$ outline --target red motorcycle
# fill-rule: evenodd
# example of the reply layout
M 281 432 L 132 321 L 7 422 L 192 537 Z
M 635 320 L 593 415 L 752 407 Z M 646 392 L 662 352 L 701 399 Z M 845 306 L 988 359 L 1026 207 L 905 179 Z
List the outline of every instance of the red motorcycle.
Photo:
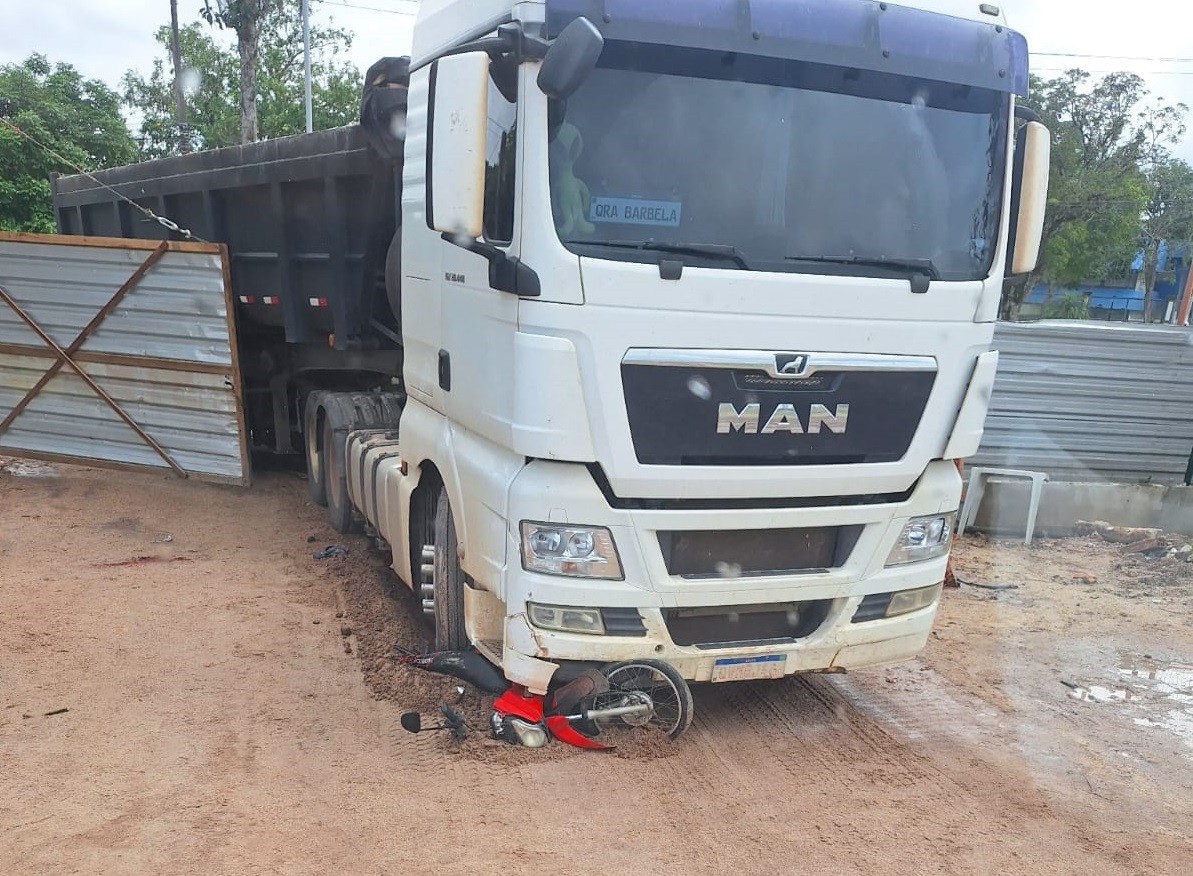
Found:
M 675 740 L 691 724 L 693 707 L 690 689 L 674 667 L 655 659 L 614 663 L 599 669 L 582 669 L 568 673 L 558 672 L 546 696 L 535 695 L 519 685 L 511 685 L 492 664 L 475 652 L 436 652 L 421 654 L 396 646 L 392 658 L 396 664 L 411 666 L 460 679 L 495 697 L 489 729 L 493 737 L 526 747 L 541 747 L 553 738 L 580 748 L 599 750 L 615 747 L 598 738 L 617 727 L 653 727 Z M 449 706 L 442 706 L 443 724 L 423 728 L 420 714 L 413 712 L 402 715 L 402 727 L 411 732 L 444 729 L 461 740 L 469 728 L 461 715 Z

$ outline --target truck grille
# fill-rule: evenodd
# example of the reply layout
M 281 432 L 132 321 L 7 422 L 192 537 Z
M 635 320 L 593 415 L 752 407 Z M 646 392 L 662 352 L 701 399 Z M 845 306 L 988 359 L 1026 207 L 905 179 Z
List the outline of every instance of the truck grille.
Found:
M 668 574 L 688 578 L 701 578 L 773 575 L 837 568 L 846 562 L 864 528 L 859 525 L 850 526 L 754 530 L 696 531 L 659 531 L 657 535 Z
M 733 645 L 752 645 L 795 641 L 813 633 L 827 617 L 831 600 L 763 604 L 748 606 L 720 606 L 663 610 L 663 615 L 670 637 L 676 645 L 703 648 L 723 647 Z
M 819 356 L 827 364 L 805 377 L 775 378 L 758 368 L 708 364 L 676 365 L 660 351 L 631 350 L 620 366 L 627 413 L 636 458 L 642 465 L 683 465 L 687 466 L 830 465 L 894 462 L 906 455 L 931 394 L 936 375 L 934 366 L 911 357 L 889 357 L 866 371 L 865 362 L 876 357 L 858 356 L 861 366 L 845 367 L 821 354 L 795 357 L 802 361 Z M 778 354 L 761 354 L 774 368 Z

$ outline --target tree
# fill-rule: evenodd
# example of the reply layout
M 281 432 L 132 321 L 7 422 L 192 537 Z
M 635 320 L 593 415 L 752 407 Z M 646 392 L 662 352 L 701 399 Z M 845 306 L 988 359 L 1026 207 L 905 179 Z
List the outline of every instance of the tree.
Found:
M 239 54 L 218 44 L 202 24 L 196 22 L 181 29 L 180 39 L 189 131 L 196 148 L 215 148 L 241 143 L 240 72 Z M 302 59 L 301 21 L 274 7 L 261 23 L 258 75 L 258 133 L 267 139 L 305 131 Z M 351 46 L 351 33 L 333 27 L 311 29 L 314 126 L 318 130 L 348 124 L 357 119 L 362 75 L 354 65 L 342 60 L 342 53 Z M 126 73 L 122 81 L 124 103 L 140 117 L 141 154 L 146 158 L 178 153 L 179 138 L 168 56 L 169 30 L 163 26 L 156 35 L 164 51 L 147 76 L 133 70 Z
M 49 181 L 51 172 L 74 173 L 76 165 L 90 171 L 130 163 L 136 159 L 136 147 L 119 112 L 119 97 L 99 80 L 85 79 L 71 64 L 52 65 L 43 54 L 32 54 L 24 63 L 0 66 L 0 116 L 62 156 L 61 161 L 5 125 L 0 124 L 0 230 L 53 232 L 55 225 Z
M 212 10 L 210 0 L 206 0 L 202 14 L 209 24 L 213 23 L 233 29 L 237 36 L 240 75 L 239 79 L 241 131 L 241 143 L 255 142 L 259 136 L 257 104 L 259 91 L 258 68 L 261 45 L 260 39 L 263 20 L 281 7 L 272 0 L 217 0 L 217 10 Z
M 1040 266 L 1022 286 L 1004 299 L 1002 318 L 1013 318 L 1027 290 L 1041 279 L 1052 286 L 1104 278 L 1118 265 L 1128 260 L 1138 244 L 1139 219 L 1145 204 L 1147 187 L 1139 165 L 1149 135 L 1136 110 L 1148 93 L 1141 78 L 1131 73 L 1111 73 L 1091 86 L 1088 72 L 1072 69 L 1061 76 L 1047 81 L 1032 77 L 1030 103 L 1038 111 L 1052 134 L 1049 194 L 1042 237 Z
M 1162 104 L 1148 107 L 1140 114 L 1141 128 L 1144 134 L 1141 168 L 1146 186 L 1146 200 L 1144 205 L 1140 238 L 1142 256 L 1141 263 L 1144 286 L 1143 314 L 1145 322 L 1151 322 L 1155 285 L 1160 271 L 1159 258 L 1161 247 L 1165 242 L 1171 247 L 1179 241 L 1187 240 L 1193 233 L 1193 169 L 1186 162 L 1171 157 L 1170 146 L 1178 141 L 1185 132 L 1184 118 L 1188 110 L 1185 105 L 1167 106 Z

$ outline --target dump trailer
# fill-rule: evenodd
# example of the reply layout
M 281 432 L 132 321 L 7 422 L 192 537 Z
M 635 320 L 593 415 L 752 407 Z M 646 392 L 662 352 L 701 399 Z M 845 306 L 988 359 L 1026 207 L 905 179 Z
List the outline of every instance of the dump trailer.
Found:
M 936 609 L 961 487 L 955 461 L 976 452 L 998 358 L 989 347 L 1004 280 L 1035 266 L 1047 184 L 1048 132 L 1016 99 L 1027 93 L 1027 46 L 992 3 L 923 0 L 918 6 L 854 0 L 423 0 L 410 59 L 385 61 L 368 74 L 361 127 L 170 159 L 98 174 L 111 188 L 230 248 L 255 441 L 281 451 L 302 439 L 314 499 L 327 505 L 336 529 L 364 527 L 423 601 L 442 649 L 478 649 L 514 682 L 541 693 L 564 671 L 622 661 L 652 661 L 672 678 L 716 682 L 848 669 L 909 658 L 925 645 Z M 86 179 L 55 180 L 59 223 L 66 233 L 163 234 Z
M 362 99 L 362 124 L 223 149 L 195 152 L 82 176 L 56 176 L 51 180 L 58 228 L 62 234 L 163 239 L 179 238 L 170 228 L 144 216 L 126 197 L 203 240 L 228 246 L 244 383 L 247 425 L 254 448 L 282 453 L 293 452 L 301 435 L 301 404 L 313 389 L 399 390 L 402 365 L 397 276 L 400 240 L 396 238 L 402 142 L 393 132 L 393 118 L 404 119 L 406 61 L 392 58 L 373 66 L 371 85 Z M 390 292 L 385 284 L 388 259 Z

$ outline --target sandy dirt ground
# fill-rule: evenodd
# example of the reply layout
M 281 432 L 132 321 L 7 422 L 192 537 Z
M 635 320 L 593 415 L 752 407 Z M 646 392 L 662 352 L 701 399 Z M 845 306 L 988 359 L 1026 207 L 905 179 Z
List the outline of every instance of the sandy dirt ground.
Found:
M 404 734 L 398 718 L 408 707 L 430 712 L 449 695 L 450 683 L 390 667 L 385 658 L 395 639 L 416 646 L 427 636 L 412 597 L 395 582 L 363 537 L 335 538 L 294 474 L 267 474 L 249 491 L 94 470 L 14 464 L 0 472 L 0 874 L 82 874 L 941 873 L 1188 874 L 1193 868 L 1193 564 L 1132 555 L 1092 537 L 1023 545 L 967 537 L 956 549 L 960 589 L 946 592 L 935 632 L 922 658 L 888 669 L 696 689 L 696 723 L 676 744 L 631 746 L 616 753 L 513 749 L 475 735 L 459 747 L 439 733 Z M 350 550 L 344 559 L 314 561 L 312 551 L 338 541 Z

